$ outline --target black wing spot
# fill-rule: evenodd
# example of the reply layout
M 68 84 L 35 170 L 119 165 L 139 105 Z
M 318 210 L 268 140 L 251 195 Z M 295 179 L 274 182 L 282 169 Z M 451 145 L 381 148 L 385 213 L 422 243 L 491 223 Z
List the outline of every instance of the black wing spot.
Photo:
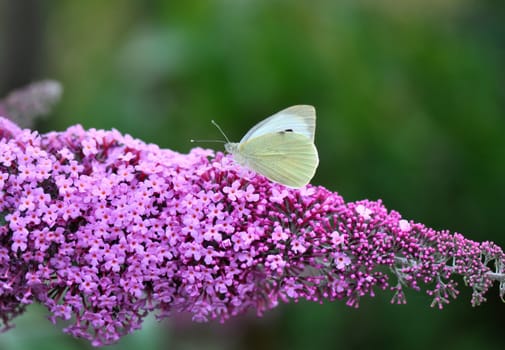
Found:
M 280 133 L 278 134 L 284 134 L 290 132 L 294 132 L 294 130 L 292 129 L 286 129 L 278 132 Z

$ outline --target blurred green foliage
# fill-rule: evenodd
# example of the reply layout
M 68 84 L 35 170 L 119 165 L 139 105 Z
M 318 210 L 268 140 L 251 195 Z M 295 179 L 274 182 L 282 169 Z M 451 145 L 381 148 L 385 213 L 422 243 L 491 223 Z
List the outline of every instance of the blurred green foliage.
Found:
M 313 104 L 319 113 L 316 137 L 321 163 L 313 182 L 342 194 L 347 201 L 382 198 L 387 207 L 434 228 L 461 232 L 473 240 L 493 240 L 504 247 L 502 219 L 505 195 L 505 3 L 498 1 L 447 0 L 363 1 L 274 1 L 230 0 L 174 2 L 164 1 L 101 1 L 75 2 L 57 0 L 37 4 L 41 30 L 38 54 L 30 58 L 38 69 L 30 79 L 51 78 L 62 82 L 66 90 L 52 118 L 36 126 L 42 131 L 60 130 L 78 122 L 88 128 L 114 128 L 144 140 L 185 153 L 193 146 L 188 139 L 221 138 L 209 120 L 216 119 L 231 139 L 238 140 L 252 125 L 278 110 L 294 104 Z M 408 349 L 442 348 L 451 349 L 498 348 L 505 340 L 499 327 L 503 306 L 492 293 L 487 304 L 472 310 L 468 290 L 443 311 L 430 309 L 428 296 L 412 291 L 405 306 L 389 305 L 390 292 L 377 291 L 375 299 L 365 298 L 357 311 L 340 303 L 283 305 L 267 319 L 231 321 L 225 326 L 208 325 L 176 327 L 177 321 L 153 325 L 121 341 L 119 349 L 135 345 L 135 339 L 152 339 L 150 331 L 164 335 L 151 348 L 192 349 L 207 343 L 207 348 L 280 349 L 350 349 L 367 348 Z M 45 341 L 53 347 L 82 349 L 90 347 L 84 342 L 68 340 L 47 324 L 36 311 L 30 312 L 51 335 Z M 18 343 L 35 328 L 20 323 L 17 329 L 0 337 L 0 347 Z M 17 31 L 3 25 L 4 37 L 14 37 L 0 44 L 0 64 L 21 53 L 8 51 Z M 0 6 L 5 18 L 16 0 Z M 1 92 L 17 87 L 0 80 Z M 213 340 L 204 330 L 217 329 Z M 187 334 L 192 334 L 187 341 L 180 340 Z M 207 145 L 220 150 L 221 145 Z

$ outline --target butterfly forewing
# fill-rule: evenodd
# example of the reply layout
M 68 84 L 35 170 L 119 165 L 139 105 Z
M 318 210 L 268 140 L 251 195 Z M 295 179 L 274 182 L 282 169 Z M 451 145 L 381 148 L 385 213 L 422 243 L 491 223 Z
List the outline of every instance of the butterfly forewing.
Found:
M 267 118 L 253 127 L 249 131 L 242 139 L 239 143 L 244 143 L 255 138 L 269 133 L 289 130 L 295 133 L 301 134 L 307 137 L 310 141 L 314 141 L 316 115 L 314 107 L 309 105 L 296 105 L 287 108 Z
M 239 153 L 246 161 L 246 165 L 253 170 L 263 175 L 273 181 L 281 183 L 287 186 L 297 188 L 302 187 L 309 183 L 314 174 L 319 162 L 317 150 L 311 139 L 302 134 L 291 132 L 276 132 L 274 133 L 268 133 L 251 139 L 239 145 Z

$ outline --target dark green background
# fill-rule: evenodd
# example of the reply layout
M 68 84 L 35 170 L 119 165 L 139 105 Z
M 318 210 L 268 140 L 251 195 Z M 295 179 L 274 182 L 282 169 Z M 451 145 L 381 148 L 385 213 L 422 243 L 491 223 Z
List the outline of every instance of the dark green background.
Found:
M 312 182 L 342 194 L 347 201 L 382 198 L 387 207 L 401 212 L 403 216 L 435 228 L 461 232 L 474 241 L 492 240 L 504 246 L 505 176 L 505 8 L 504 1 L 439 0 L 299 1 L 38 1 L 0 0 L 0 95 L 33 80 L 52 78 L 64 83 L 64 97 L 49 119 L 37 123 L 38 131 L 62 130 L 78 122 L 87 128 L 111 128 L 183 153 L 191 149 L 190 138 L 222 138 L 209 121 L 215 118 L 232 140 L 239 140 L 250 127 L 270 114 L 293 104 L 313 104 L 318 112 L 316 142 L 320 155 L 320 167 Z M 408 291 L 408 305 L 390 305 L 391 292 L 377 291 L 376 298 L 365 298 L 358 310 L 348 308 L 341 302 L 318 304 L 306 303 L 283 305 L 258 319 L 254 315 L 233 319 L 223 326 L 216 323 L 196 325 L 178 317 L 165 323 L 147 322 L 143 330 L 123 339 L 115 349 L 360 349 L 365 348 L 408 349 L 495 349 L 504 347 L 502 304 L 494 287 L 486 304 L 477 308 L 470 307 L 470 294 L 461 281 L 462 295 L 442 311 L 429 308 L 430 300 L 424 293 Z M 0 349 L 89 349 L 87 342 L 70 339 L 44 319 L 44 309 L 35 306 L 19 320 L 17 328 L 0 336 Z

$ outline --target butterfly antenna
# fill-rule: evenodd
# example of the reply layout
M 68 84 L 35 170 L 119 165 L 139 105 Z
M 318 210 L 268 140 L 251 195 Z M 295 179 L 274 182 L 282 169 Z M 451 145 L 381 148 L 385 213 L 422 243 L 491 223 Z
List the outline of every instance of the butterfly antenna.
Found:
M 190 142 L 193 143 L 209 142 L 212 143 L 224 143 L 222 144 L 226 143 L 225 141 L 221 140 L 200 140 L 190 139 Z
M 221 133 L 224 137 L 227 143 L 231 143 L 230 142 L 226 135 L 218 124 L 213 120 L 211 120 L 211 122 Z

